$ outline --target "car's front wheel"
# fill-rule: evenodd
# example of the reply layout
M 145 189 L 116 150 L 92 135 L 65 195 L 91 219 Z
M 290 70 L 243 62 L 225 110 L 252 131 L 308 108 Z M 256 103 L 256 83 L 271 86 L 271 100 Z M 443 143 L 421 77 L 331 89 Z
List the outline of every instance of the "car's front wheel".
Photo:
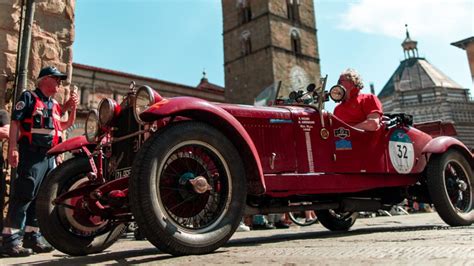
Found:
M 126 227 L 123 223 L 117 223 L 111 220 L 102 218 L 91 213 L 87 207 L 87 200 L 81 195 L 69 198 L 57 204 L 52 203 L 59 196 L 69 191 L 92 185 L 87 175 L 92 170 L 87 158 L 78 157 L 69 160 L 60 165 L 56 168 L 44 179 L 39 191 L 36 201 L 37 201 L 36 212 L 41 232 L 48 241 L 58 250 L 64 253 L 77 256 L 100 252 L 112 245 L 120 236 Z M 84 191 L 84 195 L 89 194 Z
M 430 159 L 427 169 L 427 181 L 429 193 L 436 209 L 443 221 L 452 226 L 462 226 L 471 225 L 474 221 L 474 195 L 473 186 L 474 180 L 472 168 L 466 158 L 459 152 L 455 150 L 449 150 L 442 154 L 433 154 Z
M 232 235 L 239 224 L 245 206 L 246 194 L 245 172 L 242 161 L 236 148 L 221 132 L 206 124 L 198 122 L 182 122 L 171 126 L 148 140 L 137 155 L 132 170 L 130 185 L 131 208 L 139 227 L 149 241 L 162 251 L 175 255 L 185 255 L 209 253 L 226 243 Z

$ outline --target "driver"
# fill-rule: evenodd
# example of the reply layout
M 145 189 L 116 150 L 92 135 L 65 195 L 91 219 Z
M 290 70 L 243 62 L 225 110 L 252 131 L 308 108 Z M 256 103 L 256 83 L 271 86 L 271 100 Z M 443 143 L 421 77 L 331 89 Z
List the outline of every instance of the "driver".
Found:
M 360 91 L 364 86 L 360 75 L 353 69 L 347 69 L 339 76 L 338 85 L 344 86 L 346 93 L 341 103 L 336 106 L 334 111 L 334 115 L 353 127 L 367 131 L 377 131 L 380 127 L 380 119 L 383 114 L 381 102 L 379 100 L 374 94 L 361 94 Z

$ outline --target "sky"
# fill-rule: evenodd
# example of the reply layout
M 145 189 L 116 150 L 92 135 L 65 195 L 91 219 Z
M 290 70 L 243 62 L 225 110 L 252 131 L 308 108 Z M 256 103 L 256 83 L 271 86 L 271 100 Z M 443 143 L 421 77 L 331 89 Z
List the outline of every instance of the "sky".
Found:
M 141 75 L 196 87 L 202 77 L 202 71 L 206 71 L 209 81 L 224 87 L 224 67 L 221 0 L 78 0 L 76 4 L 75 20 L 76 34 L 73 46 L 73 62 Z M 335 84 L 340 73 L 345 69 L 350 67 L 355 69 L 362 75 L 367 89 L 370 83 L 374 83 L 376 94 L 380 91 L 404 58 L 401 44 L 405 37 L 405 25 L 407 23 L 411 38 L 417 41 L 419 54 L 463 87 L 470 89 L 474 98 L 474 91 L 465 50 L 454 47 L 450 43 L 474 36 L 474 1 L 470 0 L 322 0 L 314 0 L 321 69 L 321 75 L 328 75 L 328 85 Z

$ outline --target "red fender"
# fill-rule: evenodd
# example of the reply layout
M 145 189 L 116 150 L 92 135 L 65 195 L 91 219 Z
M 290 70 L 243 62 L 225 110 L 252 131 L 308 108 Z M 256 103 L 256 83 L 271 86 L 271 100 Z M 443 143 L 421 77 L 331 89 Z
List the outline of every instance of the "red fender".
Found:
M 146 122 L 151 122 L 161 118 L 172 116 L 182 116 L 206 122 L 221 130 L 234 144 L 237 148 L 240 154 L 246 168 L 247 184 L 249 194 L 257 195 L 265 193 L 265 186 L 262 167 L 257 150 L 253 141 L 247 132 L 238 120 L 222 108 L 205 100 L 191 97 L 176 97 L 169 99 L 164 99 L 156 103 L 140 114 L 140 118 Z
M 431 139 L 425 146 L 422 151 L 422 154 L 431 154 L 436 153 L 434 154 L 442 153 L 446 152 L 449 148 L 454 147 L 458 148 L 466 157 L 466 159 L 470 160 L 470 164 L 473 165 L 474 156 L 466 146 L 460 141 L 459 140 L 452 137 L 445 136 L 441 136 Z
M 48 155 L 56 155 L 69 151 L 79 149 L 84 146 L 90 144 L 87 140 L 85 136 L 78 136 L 67 140 L 55 146 L 49 150 L 47 151 Z

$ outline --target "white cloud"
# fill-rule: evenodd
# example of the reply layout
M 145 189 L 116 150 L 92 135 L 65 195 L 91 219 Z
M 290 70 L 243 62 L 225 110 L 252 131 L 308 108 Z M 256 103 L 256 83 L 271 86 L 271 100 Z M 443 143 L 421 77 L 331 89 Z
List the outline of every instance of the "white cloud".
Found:
M 404 25 L 407 24 L 411 33 L 417 37 L 428 37 L 445 38 L 451 40 L 458 38 L 466 38 L 474 35 L 474 1 L 470 0 L 399 0 L 395 1 L 379 0 L 362 0 L 357 2 L 349 4 L 349 8 L 345 13 L 341 15 L 341 23 L 337 26 L 345 30 L 354 30 L 366 33 L 382 35 L 400 38 L 400 35 L 404 33 Z

